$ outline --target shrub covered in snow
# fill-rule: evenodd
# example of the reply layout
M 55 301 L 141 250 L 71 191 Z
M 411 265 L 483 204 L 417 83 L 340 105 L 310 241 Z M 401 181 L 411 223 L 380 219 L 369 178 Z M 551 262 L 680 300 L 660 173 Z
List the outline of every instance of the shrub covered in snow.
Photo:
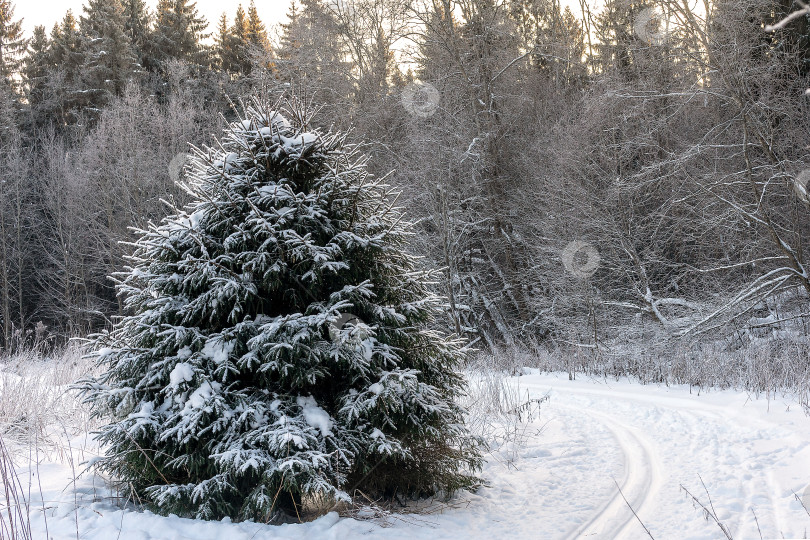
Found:
M 133 488 L 158 511 L 205 518 L 270 519 L 281 511 L 296 514 L 305 496 L 346 500 L 357 489 L 370 496 L 418 496 L 474 486 L 480 461 L 477 445 L 463 425 L 463 412 L 455 402 L 464 385 L 457 368 L 463 356 L 458 342 L 429 328 L 441 302 L 428 291 L 432 273 L 419 270 L 413 258 L 404 251 L 408 229 L 386 186 L 366 172 L 366 157 L 340 133 L 308 131 L 301 120 L 292 125 L 267 102 L 255 100 L 245 110 L 245 119 L 230 124 L 218 146 L 195 151 L 184 188 L 195 201 L 138 236 L 129 268 L 116 276 L 128 313 L 109 331 L 95 336 L 95 355 L 103 374 L 80 384 L 96 415 L 109 420 L 98 436 L 108 449 L 99 466 Z

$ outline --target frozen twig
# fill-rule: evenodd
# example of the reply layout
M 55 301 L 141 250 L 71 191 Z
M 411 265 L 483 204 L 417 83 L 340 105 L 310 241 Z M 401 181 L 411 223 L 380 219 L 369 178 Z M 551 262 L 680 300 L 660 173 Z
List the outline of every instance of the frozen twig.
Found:
M 794 492 L 794 496 L 799 503 L 808 515 L 809 517 L 810 515 L 810 511 L 800 496 Z
M 722 532 L 727 540 L 733 540 L 733 538 L 726 526 L 722 523 L 716 513 L 707 488 L 702 478 L 698 475 L 700 479 L 709 500 L 708 507 L 695 496 L 682 484 L 680 484 L 680 488 L 693 500 L 693 502 L 700 506 L 707 520 L 710 519 L 715 522 Z
M 760 538 L 760 540 L 763 540 L 761 529 L 759 524 L 758 519 L 753 507 L 750 508 L 750 509 L 753 515 L 755 522 Z
M 614 478 L 614 482 L 618 490 L 624 501 L 633 514 L 636 519 L 642 526 L 649 537 L 654 540 L 654 538 L 651 532 L 643 522 L 638 515 L 635 510 L 625 496 L 618 483 Z

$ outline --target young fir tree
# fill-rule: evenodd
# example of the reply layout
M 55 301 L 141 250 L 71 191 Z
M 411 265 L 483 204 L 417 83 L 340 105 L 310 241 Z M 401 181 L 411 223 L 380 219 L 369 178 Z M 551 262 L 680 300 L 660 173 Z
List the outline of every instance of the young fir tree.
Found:
M 478 480 L 470 474 L 481 465 L 477 445 L 463 426 L 463 414 L 456 401 L 464 382 L 456 370 L 463 355 L 458 342 L 429 328 L 441 301 L 428 290 L 433 274 L 418 269 L 415 258 L 405 252 L 409 227 L 392 201 L 390 190 L 366 171 L 367 158 L 340 133 L 307 131 L 305 119 L 291 124 L 265 102 L 252 101 L 245 119 L 229 125 L 217 146 L 195 151 L 184 187 L 194 202 L 139 235 L 129 269 L 116 277 L 130 314 L 95 339 L 97 360 L 105 373 L 82 386 L 97 415 L 113 419 L 98 435 L 108 451 L 100 466 L 136 489 L 157 511 L 206 518 L 268 519 L 283 510 L 294 515 L 305 495 L 347 499 L 357 488 L 372 496 L 418 496 L 476 486 Z M 285 105 L 296 119 L 306 115 Z
M 229 71 L 230 61 L 230 45 L 232 36 L 228 22 L 227 14 L 223 12 L 219 20 L 216 31 L 214 35 L 214 42 L 213 51 L 215 58 L 215 64 L 217 68 L 225 71 Z
M 353 64 L 347 61 L 348 53 L 340 24 L 324 0 L 303 0 L 299 3 L 293 1 L 287 13 L 288 22 L 281 25 L 281 34 L 278 47 L 275 51 L 274 71 L 281 80 L 297 86 L 304 86 L 324 109 L 326 118 L 338 115 L 352 103 L 355 90 Z
M 68 10 L 61 22 L 54 25 L 51 35 L 51 63 L 55 68 L 67 70 L 69 75 L 68 80 L 72 81 L 78 78 L 78 73 L 82 64 L 81 44 L 82 40 L 78 22 L 71 10 Z
M 226 13 L 222 14 L 218 27 L 214 47 L 220 69 L 226 72 L 236 74 L 244 74 L 249 72 L 251 68 L 251 45 L 248 34 L 249 30 L 249 22 L 243 8 L 239 5 L 236 11 L 233 26 L 228 26 Z
M 84 56 L 82 50 L 82 39 L 77 20 L 69 9 L 62 21 L 54 25 L 51 35 L 50 46 L 47 52 L 47 69 L 45 69 L 45 87 L 49 88 L 53 95 L 49 102 L 38 104 L 37 116 L 47 122 L 55 120 L 56 126 L 74 124 L 78 119 L 83 97 L 81 79 L 81 68 L 84 62 Z

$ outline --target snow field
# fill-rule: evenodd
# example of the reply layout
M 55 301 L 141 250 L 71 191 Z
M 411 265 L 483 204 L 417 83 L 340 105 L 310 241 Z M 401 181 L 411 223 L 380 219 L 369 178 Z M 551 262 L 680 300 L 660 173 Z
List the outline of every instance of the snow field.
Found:
M 206 522 L 136 511 L 131 504 L 122 509 L 118 503 L 126 494 L 111 493 L 102 479 L 81 467 L 98 451 L 87 435 L 72 437 L 61 454 L 50 454 L 29 465 L 17 454 L 21 483 L 30 494 L 32 538 L 77 538 L 105 540 L 206 539 L 249 540 L 284 538 L 455 539 L 525 538 L 529 539 L 620 538 L 632 539 L 649 537 L 625 502 L 626 498 L 655 539 L 701 539 L 724 538 L 716 524 L 706 520 L 681 486 L 713 509 L 735 539 L 760 538 L 756 522 L 764 538 L 800 538 L 810 526 L 810 518 L 793 493 L 802 496 L 810 481 L 810 420 L 799 405 L 787 398 L 767 399 L 733 391 L 699 391 L 685 387 L 643 386 L 631 382 L 588 379 L 569 381 L 566 374 L 543 375 L 527 369 L 525 376 L 500 379 L 474 394 L 477 432 L 486 436 L 490 446 L 483 476 L 490 484 L 475 493 L 462 493 L 449 502 L 425 501 L 402 513 L 375 519 L 340 517 L 333 512 L 308 523 L 271 526 L 256 523 Z M 533 409 L 519 420 L 511 405 L 533 400 Z M 494 392 L 501 383 L 500 403 L 481 391 Z

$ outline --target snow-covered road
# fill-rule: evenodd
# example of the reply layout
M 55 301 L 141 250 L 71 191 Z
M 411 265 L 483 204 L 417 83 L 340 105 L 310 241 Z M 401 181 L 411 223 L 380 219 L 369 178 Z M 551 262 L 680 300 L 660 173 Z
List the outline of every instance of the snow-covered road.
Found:
M 519 425 L 517 435 L 494 445 L 483 474 L 490 484 L 477 493 L 460 495 L 448 505 L 436 504 L 423 513 L 394 517 L 385 523 L 339 518 L 333 513 L 311 523 L 270 527 L 249 523 L 202 522 L 124 511 L 103 500 L 92 502 L 91 477 L 76 483 L 86 502 L 75 511 L 69 466 L 41 465 L 44 498 L 52 502 L 47 510 L 49 535 L 54 538 L 76 538 L 77 519 L 81 538 L 108 539 L 138 540 L 163 539 L 218 539 L 237 540 L 283 538 L 485 539 L 500 538 L 552 539 L 648 538 L 641 520 L 656 540 L 725 538 L 717 524 L 706 520 L 681 485 L 715 512 L 735 540 L 754 538 L 802 538 L 810 528 L 810 518 L 794 495 L 802 497 L 810 482 L 810 420 L 798 403 L 729 391 L 698 392 L 687 387 L 642 386 L 635 383 L 586 379 L 569 381 L 566 375 L 542 375 L 530 372 L 511 381 L 533 397 L 549 396 L 532 423 Z M 34 512 L 35 538 L 46 538 L 42 510 Z
M 566 538 L 639 538 L 648 536 L 638 519 L 645 524 L 655 538 L 723 538 L 723 533 L 715 523 L 703 520 L 682 486 L 715 511 L 734 538 L 761 538 L 792 537 L 803 537 L 810 524 L 810 518 L 795 498 L 794 492 L 802 495 L 810 482 L 810 422 L 798 405 L 779 400 L 751 400 L 747 394 L 732 392 L 690 393 L 688 388 L 665 388 L 590 380 L 570 382 L 560 377 L 524 377 L 522 384 L 537 391 L 553 388 L 545 413 L 551 423 L 591 425 L 598 434 L 591 447 L 619 448 L 620 473 L 603 470 L 588 463 L 581 464 L 590 484 L 602 487 L 603 496 L 591 498 L 593 505 L 583 524 L 573 529 Z M 639 518 L 634 517 L 624 498 L 633 506 Z M 623 493 L 610 484 L 614 477 Z M 564 428 L 559 441 L 566 440 Z

